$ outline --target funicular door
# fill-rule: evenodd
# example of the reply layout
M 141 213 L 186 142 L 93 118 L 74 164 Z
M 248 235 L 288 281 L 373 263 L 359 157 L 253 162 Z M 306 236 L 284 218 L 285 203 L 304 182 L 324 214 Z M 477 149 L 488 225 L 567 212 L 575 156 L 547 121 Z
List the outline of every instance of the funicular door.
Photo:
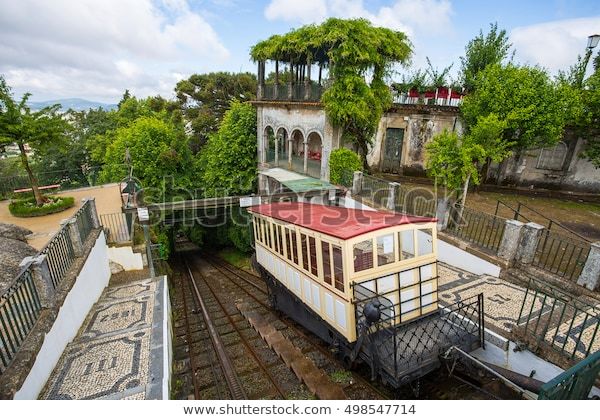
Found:
M 384 154 L 382 168 L 383 172 L 399 173 L 401 168 L 401 163 L 402 149 L 404 134 L 404 129 L 398 128 L 387 128 L 386 130 L 384 142 Z

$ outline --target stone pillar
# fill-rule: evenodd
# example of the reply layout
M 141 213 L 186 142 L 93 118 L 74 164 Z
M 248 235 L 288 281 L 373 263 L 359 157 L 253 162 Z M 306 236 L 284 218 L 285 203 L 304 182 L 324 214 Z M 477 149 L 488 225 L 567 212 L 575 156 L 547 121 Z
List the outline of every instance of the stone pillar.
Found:
M 289 67 L 289 72 L 288 89 L 287 96 L 290 101 L 293 99 L 293 81 L 294 77 L 293 66 L 292 62 L 290 62 Z
M 306 137 L 303 142 L 303 170 L 304 174 L 307 174 L 308 172 L 308 141 Z
M 583 269 L 576 283 L 591 290 L 594 291 L 600 290 L 600 242 L 591 243 L 590 251 Z
M 502 236 L 497 255 L 511 264 L 517 255 L 521 235 L 525 224 L 517 220 L 510 219 L 505 221 L 505 226 L 503 236 Z
M 38 255 L 25 257 L 19 265 L 22 268 L 29 266 L 33 282 L 39 297 L 42 308 L 49 308 L 53 306 L 55 299 L 55 289 L 51 278 L 46 254 L 39 254 Z
M 290 135 L 288 133 L 288 169 L 291 170 L 292 170 L 293 167 L 292 162 L 292 139 Z
M 281 136 L 276 135 L 274 140 L 275 142 L 275 154 L 274 158 L 275 162 L 275 166 L 278 166 L 279 164 L 279 157 L 278 153 L 279 145 L 279 137 Z
M 304 80 L 305 90 L 305 94 L 304 99 L 308 101 L 311 97 L 311 79 L 310 81 L 311 75 L 311 62 L 310 58 L 307 62 L 306 69 L 307 73 L 306 74 L 306 79 Z
M 274 89 L 274 98 L 276 101 L 279 97 L 278 91 L 279 89 L 279 62 L 277 59 L 275 62 L 275 70 Z
M 387 208 L 390 210 L 395 210 L 395 206 L 397 191 L 399 187 L 400 189 L 400 184 L 396 182 L 392 182 L 390 183 L 389 184 L 388 191 L 387 204 Z
M 90 214 L 92 225 L 93 228 L 96 229 L 100 228 L 101 224 L 99 219 L 99 215 L 98 215 L 96 206 L 95 197 L 91 197 L 89 198 L 84 198 L 81 200 L 83 205 L 85 205 L 86 201 L 90 207 Z
M 263 98 L 264 88 L 264 75 L 265 65 L 264 61 L 259 61 L 258 64 L 257 74 L 258 78 L 258 82 L 257 99 L 260 100 Z
M 448 199 L 440 198 L 437 202 L 436 213 L 435 217 L 437 218 L 437 227 L 438 231 L 442 231 L 447 229 L 450 218 L 450 211 L 451 207 Z
M 352 190 L 351 189 L 352 195 L 357 195 L 361 192 L 362 188 L 363 173 L 360 171 L 354 171 L 353 175 L 353 179 Z
M 62 228 L 66 229 L 68 235 L 72 245 L 75 257 L 79 257 L 83 256 L 83 246 L 75 218 L 62 220 L 60 224 Z
M 522 227 L 522 232 L 516 254 L 517 256 L 517 261 L 523 264 L 529 264 L 533 262 L 537 246 L 543 232 L 544 226 L 538 224 L 533 222 L 529 222 Z

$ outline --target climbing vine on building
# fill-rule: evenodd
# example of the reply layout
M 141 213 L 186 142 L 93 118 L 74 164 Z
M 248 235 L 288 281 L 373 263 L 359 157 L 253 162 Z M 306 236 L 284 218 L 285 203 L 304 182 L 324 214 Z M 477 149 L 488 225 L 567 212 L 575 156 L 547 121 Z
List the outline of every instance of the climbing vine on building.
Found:
M 262 62 L 269 60 L 288 65 L 291 75 L 296 67 L 303 75 L 305 66 L 318 65 L 320 70 L 326 69 L 328 73 L 327 88 L 323 94 L 322 100 L 327 116 L 333 124 L 343 128 L 343 138 L 356 146 L 365 165 L 368 148 L 376 131 L 378 123 L 383 113 L 393 103 L 390 91 L 385 81 L 394 65 L 399 63 L 406 64 L 411 56 L 411 44 L 404 33 L 386 28 L 374 27 L 367 19 L 343 19 L 331 18 L 319 25 L 307 25 L 291 31 L 283 35 L 275 35 L 254 45 L 251 50 L 251 56 L 255 61 Z

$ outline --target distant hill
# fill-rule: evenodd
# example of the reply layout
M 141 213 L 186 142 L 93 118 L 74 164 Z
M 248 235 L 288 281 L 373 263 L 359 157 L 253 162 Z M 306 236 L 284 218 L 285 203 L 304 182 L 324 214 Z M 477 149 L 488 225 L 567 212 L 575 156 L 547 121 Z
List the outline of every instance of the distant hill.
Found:
M 32 110 L 38 110 L 44 108 L 44 107 L 53 105 L 57 103 L 61 105 L 61 111 L 67 111 L 68 109 L 72 109 L 77 111 L 81 111 L 85 110 L 94 109 L 101 107 L 106 110 L 116 109 L 118 105 L 116 104 L 111 104 L 96 102 L 78 98 L 69 98 L 65 99 L 60 99 L 37 102 L 32 101 L 28 103 Z

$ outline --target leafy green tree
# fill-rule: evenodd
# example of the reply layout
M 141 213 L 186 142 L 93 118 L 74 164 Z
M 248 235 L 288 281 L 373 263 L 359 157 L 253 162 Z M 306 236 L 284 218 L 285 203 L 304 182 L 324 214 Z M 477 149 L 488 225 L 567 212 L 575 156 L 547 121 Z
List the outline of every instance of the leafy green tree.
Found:
M 114 133 L 106 152 L 104 164 L 101 174 L 101 181 L 106 182 L 119 182 L 127 175 L 127 169 L 124 163 L 126 152 L 129 152 L 134 175 L 140 180 L 144 188 L 156 188 L 165 189 L 165 194 L 168 199 L 176 188 L 190 188 L 192 184 L 191 178 L 193 171 L 192 159 L 183 130 L 175 125 L 156 116 L 144 116 L 137 119 L 132 123 L 125 127 L 118 128 Z
M 246 101 L 255 99 L 257 88 L 256 76 L 250 73 L 236 73 L 218 72 L 206 74 L 195 74 L 177 83 L 175 90 L 178 105 L 185 117 L 191 124 L 192 132 L 192 150 L 197 153 L 207 141 L 210 135 L 217 131 L 220 123 L 232 100 Z
M 486 67 L 476 78 L 474 92 L 466 96 L 460 106 L 460 112 L 466 124 L 468 132 L 475 126 L 480 118 L 493 115 L 503 123 L 502 139 L 512 147 L 517 153 L 528 148 L 552 145 L 559 141 L 562 135 L 565 122 L 565 103 L 558 88 L 549 78 L 546 72 L 536 67 L 518 67 L 510 63 L 507 65 L 493 64 Z
M 461 207 L 464 207 L 469 184 L 479 185 L 481 181 L 480 170 L 486 161 L 500 162 L 511 154 L 512 143 L 505 141 L 502 137 L 502 133 L 505 127 L 505 122 L 500 120 L 494 114 L 479 118 L 468 135 L 460 137 L 457 133 L 445 130 L 426 145 L 427 160 L 426 165 L 428 175 L 436 180 L 436 184 L 440 183 L 449 191 L 462 191 L 461 198 Z
M 592 76 L 584 82 L 585 88 L 582 93 L 582 108 L 583 116 L 579 119 L 580 125 L 584 127 L 580 131 L 585 134 L 587 141 L 582 155 L 590 160 L 596 168 L 600 168 L 600 66 L 598 66 Z
M 225 112 L 222 122 L 217 132 L 211 136 L 199 155 L 197 159 L 204 189 L 205 197 L 214 197 L 221 194 L 232 195 L 246 194 L 253 191 L 256 174 L 256 111 L 250 103 L 244 103 L 234 100 L 231 104 L 229 110 Z
M 356 145 L 362 158 L 364 166 L 367 167 L 366 156 L 381 117 L 392 101 L 390 90 L 384 81 L 390 74 L 393 66 L 398 63 L 407 63 L 411 53 L 410 43 L 404 33 L 374 26 L 366 19 L 343 19 L 331 18 L 319 25 L 307 25 L 282 35 L 275 35 L 254 45 L 251 50 L 251 56 L 256 61 L 275 60 L 281 63 L 289 63 L 295 67 L 316 64 L 327 68 L 331 84 L 322 95 L 322 101 L 327 115 L 331 122 L 341 128 L 344 139 Z
M 512 46 L 509 42 L 507 32 L 503 29 L 499 29 L 497 23 L 490 24 L 490 29 L 488 33 L 484 35 L 482 29 L 477 37 L 469 41 L 465 49 L 465 56 L 460 58 L 461 62 L 461 72 L 460 77 L 462 81 L 463 87 L 467 92 L 473 92 L 476 88 L 476 78 L 488 65 L 499 64 L 508 57 L 509 51 Z
M 27 104 L 30 94 L 26 92 L 18 103 L 14 100 L 11 90 L 2 77 L 0 77 L 0 145 L 7 145 L 15 143 L 19 147 L 21 163 L 28 176 L 36 203 L 39 207 L 44 204 L 44 199 L 39 189 L 38 180 L 31 168 L 27 151 L 29 147 L 34 154 L 43 154 L 47 147 L 64 142 L 69 129 L 69 125 L 58 112 L 60 106 L 56 105 L 44 108 L 38 111 L 32 111 Z

